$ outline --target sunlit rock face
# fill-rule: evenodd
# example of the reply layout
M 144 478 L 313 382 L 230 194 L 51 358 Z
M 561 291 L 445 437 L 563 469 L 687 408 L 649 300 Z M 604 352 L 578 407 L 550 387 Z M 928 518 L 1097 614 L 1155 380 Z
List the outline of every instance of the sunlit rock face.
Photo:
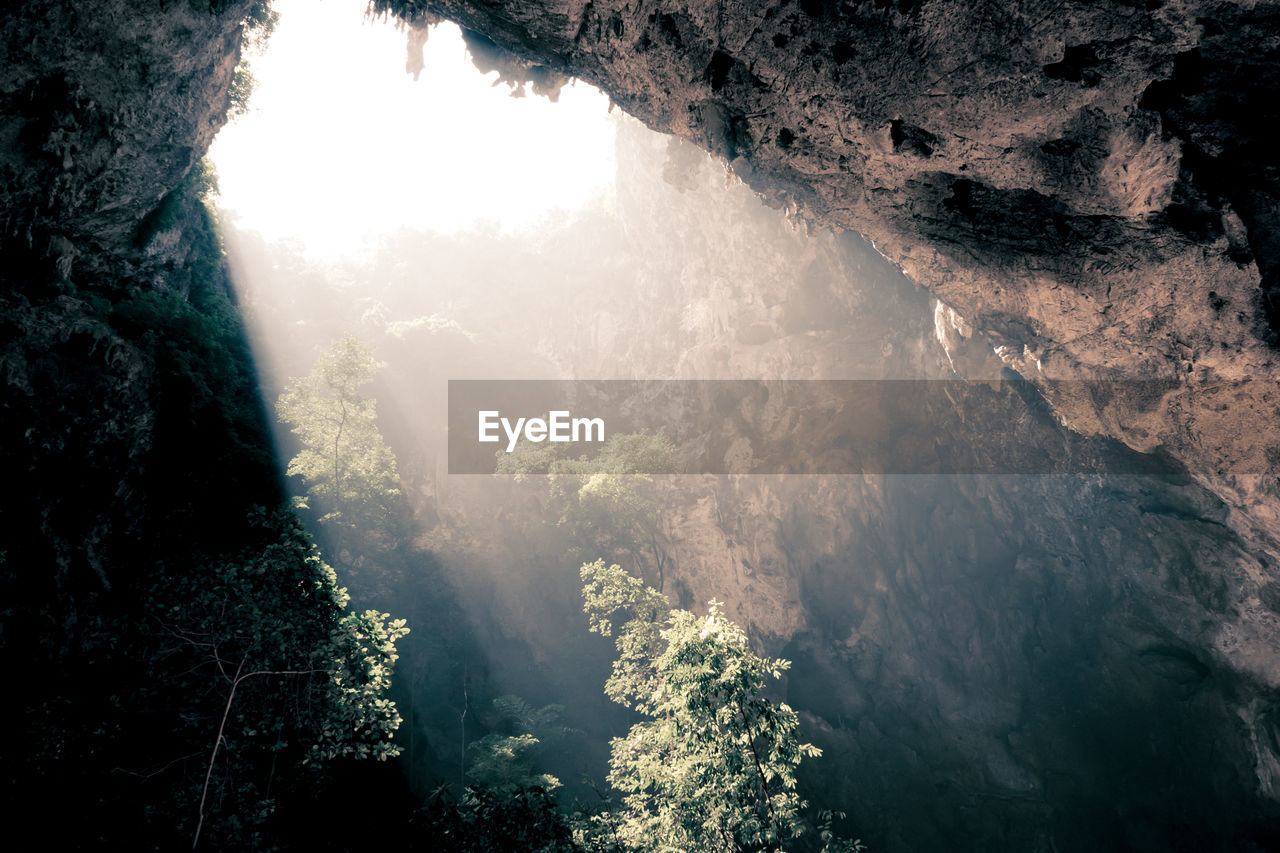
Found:
M 1202 849 L 1264 849 L 1275 841 L 1277 621 L 1267 580 L 1275 565 L 1229 526 L 1231 510 L 1210 492 L 1181 478 L 1048 476 L 1044 477 L 888 477 L 714 478 L 674 483 L 667 592 L 684 607 L 727 598 L 729 612 L 775 652 L 796 660 L 785 691 L 827 753 L 809 777 L 832 805 L 848 806 L 869 842 L 884 850 L 1174 849 L 1189 842 Z M 721 170 L 685 150 L 624 129 L 619 139 L 620 205 L 627 232 L 647 253 L 636 295 L 608 294 L 589 309 L 615 329 L 609 342 L 560 335 L 552 352 L 570 374 L 789 378 L 999 376 L 1002 363 L 981 333 L 850 237 L 794 228 L 721 184 Z M 1070 431 L 993 396 L 989 410 L 967 413 L 990 427 L 982 441 L 997 444 L 1015 417 L 1034 424 L 1012 437 L 1060 454 Z M 617 362 L 606 356 L 621 340 L 650 347 Z M 1116 443 L 1098 442 L 1093 452 L 1113 460 L 1126 451 Z M 654 190 L 645 176 L 661 170 L 668 186 Z
M 656 129 L 680 135 L 725 158 L 752 187 L 780 205 L 798 204 L 806 217 L 856 231 L 985 335 L 1006 362 L 1028 379 L 1119 376 L 1178 380 L 1179 386 L 1151 401 L 1056 396 L 1057 413 L 1077 430 L 1113 436 L 1144 452 L 1163 446 L 1241 513 L 1231 521 L 1276 557 L 1280 520 L 1270 474 L 1280 453 L 1280 431 L 1256 428 L 1280 416 L 1273 217 L 1280 194 L 1266 127 L 1278 108 L 1272 94 L 1280 65 L 1280 15 L 1272 7 L 1198 2 L 1098 3 L 819 2 L 630 4 L 618 2 L 467 3 L 461 0 L 379 0 L 375 5 L 413 19 L 430 11 L 484 34 L 485 55 L 504 47 L 531 74 L 571 73 L 602 87 L 622 107 Z

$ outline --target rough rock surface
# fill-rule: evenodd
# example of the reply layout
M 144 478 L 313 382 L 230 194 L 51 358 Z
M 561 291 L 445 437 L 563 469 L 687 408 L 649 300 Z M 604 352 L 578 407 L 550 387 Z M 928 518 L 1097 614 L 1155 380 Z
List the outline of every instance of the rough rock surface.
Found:
M 0 242 L 5 263 L 0 273 L 0 390 L 15 429 L 28 418 L 39 424 L 6 448 L 27 472 L 42 471 L 80 484 L 79 493 L 65 495 L 72 511 L 47 506 L 43 529 L 62 572 L 92 570 L 104 588 L 111 587 L 112 560 L 102 549 L 106 535 L 125 536 L 142 513 L 131 466 L 149 447 L 155 414 L 146 396 L 147 368 L 137 348 L 107 322 L 113 302 L 148 288 L 184 293 L 183 273 L 190 260 L 178 221 L 165 222 L 161 199 L 176 189 L 225 121 L 233 72 L 238 61 L 241 22 L 251 1 L 170 4 L 158 9 L 118 0 L 70 3 L 52 1 L 17 4 L 0 14 Z M 63 399 L 99 400 L 77 419 Z M 168 212 L 171 219 L 184 200 L 175 199 Z
M 45 827 L 51 844 L 74 847 L 174 846 L 176 814 L 190 814 L 173 779 L 129 772 L 158 753 L 171 762 L 173 734 L 204 712 L 194 695 L 172 704 L 154 698 L 166 688 L 148 668 L 155 614 L 146 613 L 145 591 L 163 565 L 192 559 L 197 549 L 243 541 L 248 528 L 240 499 L 271 506 L 281 497 L 257 399 L 216 236 L 200 199 L 177 189 L 224 120 L 247 0 L 202 8 L 200 3 L 145 4 L 105 1 L 6 3 L 0 15 L 0 419 L 0 661 L 13 686 L 0 713 L 3 813 L 10 819 L 56 802 L 81 818 Z M 183 502 L 165 482 L 185 444 L 183 494 L 214 497 L 190 517 L 169 517 Z M 201 460 L 219 459 L 213 474 Z
M 1134 397 L 1051 392 L 1059 417 L 1079 431 L 1113 436 L 1142 451 L 1165 448 L 1244 515 L 1232 521 L 1275 557 L 1280 555 L 1280 522 L 1273 473 L 1280 455 L 1280 431 L 1256 426 L 1277 423 L 1280 407 L 1275 216 L 1280 197 L 1275 150 L 1265 129 L 1276 116 L 1275 82 L 1280 71 L 1280 9 L 1272 4 L 1197 2 L 1108 3 L 1049 0 L 978 4 L 929 0 L 632 3 L 615 0 L 475 3 L 464 0 L 376 0 L 375 7 L 405 16 L 438 15 L 481 34 L 489 64 L 497 47 L 511 53 L 510 66 L 538 75 L 573 74 L 598 86 L 650 127 L 684 137 L 725 158 L 754 189 L 827 225 L 855 230 L 985 336 L 1005 361 L 1028 379 L 1124 377 L 1171 381 L 1172 387 Z
M 3 62 L 0 72 L 0 227 L 6 239 L 47 237 L 42 230 L 51 228 L 80 247 L 59 253 L 68 272 L 75 256 L 95 244 L 117 253 L 135 239 L 141 221 L 203 155 L 226 117 L 232 76 L 239 57 L 240 25 L 252 0 L 212 0 L 210 4 L 178 2 L 145 9 L 124 0 L 75 3 L 49 0 L 19 4 L 3 15 Z
M 153 377 L 137 342 L 127 340 L 110 322 L 117 302 L 148 289 L 186 294 L 193 250 L 186 238 L 186 200 L 173 192 L 207 148 L 226 117 L 229 88 L 238 59 L 241 22 L 251 1 L 171 4 L 162 9 L 119 0 L 86 2 L 32 2 L 6 7 L 0 18 L 0 251 L 0 400 L 8 421 L 6 457 L 12 482 L 64 483 L 66 489 L 40 488 L 51 496 L 32 541 L 42 538 L 52 562 L 48 583 L 76 585 L 84 572 L 99 590 L 109 590 L 124 566 L 115 564 L 110 542 L 125 542 L 146 512 L 136 463 L 150 448 L 156 412 L 147 387 Z M 174 197 L 166 209 L 159 201 L 170 192 Z

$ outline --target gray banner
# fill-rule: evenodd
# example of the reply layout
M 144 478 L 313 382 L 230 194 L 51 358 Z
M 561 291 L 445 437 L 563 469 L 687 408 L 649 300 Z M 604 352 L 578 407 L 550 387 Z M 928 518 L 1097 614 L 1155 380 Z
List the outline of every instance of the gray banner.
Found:
M 449 474 L 547 473 L 557 461 L 618 457 L 606 448 L 636 434 L 662 437 L 662 453 L 631 454 L 626 465 L 636 473 L 739 474 L 1179 474 L 1179 467 L 1161 454 L 1140 454 L 1111 439 L 1081 437 L 1057 422 L 1038 389 L 1012 375 L 1002 381 L 848 380 L 598 381 L 456 380 L 449 383 Z M 1099 402 L 1120 398 L 1136 413 L 1158 406 L 1173 384 L 1150 381 L 1063 382 L 1050 391 Z

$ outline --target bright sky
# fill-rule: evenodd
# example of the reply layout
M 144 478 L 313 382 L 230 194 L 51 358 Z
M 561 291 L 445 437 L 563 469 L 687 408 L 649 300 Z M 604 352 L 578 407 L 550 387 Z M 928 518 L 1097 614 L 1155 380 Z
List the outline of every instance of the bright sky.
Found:
M 563 89 L 557 104 L 539 96 L 511 97 L 507 85 L 492 86 L 496 72 L 484 77 L 469 63 L 459 30 L 451 24 L 434 28 L 425 49 L 426 66 L 417 82 L 405 70 L 405 34 L 387 22 L 364 22 L 365 0 L 274 0 L 281 19 L 265 53 L 250 62 L 258 82 L 248 113 L 219 133 L 210 153 L 219 175 L 220 206 L 269 239 L 297 236 L 312 256 L 329 259 L 356 252 L 368 236 L 406 227 L 452 232 L 486 220 L 516 231 L 559 209 L 575 209 L 614 181 L 614 119 L 608 115 L 608 97 L 581 82 Z

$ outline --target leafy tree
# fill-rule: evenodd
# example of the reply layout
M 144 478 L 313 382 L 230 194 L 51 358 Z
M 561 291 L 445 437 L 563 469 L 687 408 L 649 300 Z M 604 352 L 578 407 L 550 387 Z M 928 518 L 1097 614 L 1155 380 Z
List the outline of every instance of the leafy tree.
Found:
M 361 393 L 379 368 L 369 345 L 348 333 L 323 354 L 309 376 L 293 379 L 277 402 L 277 415 L 301 439 L 302 449 L 289 463 L 287 474 L 301 476 L 322 514 L 320 520 L 345 531 L 392 531 L 399 506 L 399 482 L 394 455 L 378 430 L 375 400 Z
M 630 433 L 611 436 L 594 458 L 567 458 L 561 451 L 561 445 L 523 443 L 512 453 L 499 452 L 497 472 L 523 478 L 532 475 L 548 475 L 548 493 L 557 525 L 572 537 L 571 558 L 594 552 L 631 560 L 637 571 L 644 571 L 646 559 L 651 561 L 660 590 L 664 584 L 665 569 L 668 561 L 662 524 L 662 498 L 651 474 L 673 472 L 673 447 L 662 434 Z
M 558 810 L 553 796 L 540 788 L 523 788 L 512 791 L 500 791 L 484 786 L 467 786 L 460 801 L 454 802 L 443 785 L 433 796 L 429 804 L 417 813 L 414 820 L 415 838 L 420 839 L 419 849 L 448 853 L 577 853 L 584 848 L 575 845 L 569 819 Z
M 820 756 L 820 750 L 797 739 L 798 715 L 785 704 L 776 704 L 760 695 L 769 678 L 779 678 L 790 662 L 755 655 L 741 629 L 726 618 L 714 600 L 706 617 L 669 607 L 666 597 L 614 566 L 599 560 L 582 566 L 584 606 L 592 631 L 610 637 L 617 627 L 618 657 L 605 689 L 610 698 L 647 716 L 623 737 L 612 739 L 609 782 L 624 795 L 621 808 L 580 825 L 580 841 L 598 846 L 614 846 L 639 853 L 781 851 L 805 831 L 800 814 L 807 804 L 797 795 L 795 772 L 803 757 Z M 819 836 L 827 851 L 860 849 L 858 842 L 839 841 L 830 833 L 828 820 Z
M 573 730 L 555 724 L 564 708 L 554 704 L 535 709 L 519 696 L 507 695 L 493 699 L 493 707 L 500 726 L 510 732 L 490 734 L 468 745 L 476 754 L 467 774 L 477 783 L 500 793 L 513 793 L 519 789 L 538 788 L 550 792 L 562 786 L 556 776 L 536 772 L 535 767 L 538 755 L 545 742 L 562 737 Z
M 348 597 L 292 513 L 256 511 L 250 521 L 270 539 L 216 563 L 165 574 L 148 595 L 153 616 L 171 642 L 155 659 L 157 689 L 201 696 L 202 713 L 184 716 L 188 741 L 203 745 L 203 773 L 188 775 L 193 803 L 192 834 L 197 845 L 209 824 L 216 846 L 245 845 L 275 808 L 271 791 L 277 768 L 300 764 L 319 766 L 341 757 L 386 759 L 400 753 L 391 740 L 402 719 L 388 694 L 397 641 L 408 633 L 404 622 L 375 611 L 347 611 Z
M 249 103 L 256 86 L 256 80 L 250 68 L 250 57 L 262 54 L 279 21 L 279 14 L 268 0 L 256 0 L 247 13 L 242 23 L 241 58 L 235 69 L 229 92 L 228 115 L 234 119 L 248 112 Z
M 535 772 L 533 768 L 535 753 L 541 741 L 528 732 L 514 735 L 491 734 L 470 744 L 469 748 L 477 753 L 468 770 L 468 775 L 499 793 L 511 793 L 522 788 L 537 787 L 549 792 L 561 786 L 559 779 L 549 774 Z

